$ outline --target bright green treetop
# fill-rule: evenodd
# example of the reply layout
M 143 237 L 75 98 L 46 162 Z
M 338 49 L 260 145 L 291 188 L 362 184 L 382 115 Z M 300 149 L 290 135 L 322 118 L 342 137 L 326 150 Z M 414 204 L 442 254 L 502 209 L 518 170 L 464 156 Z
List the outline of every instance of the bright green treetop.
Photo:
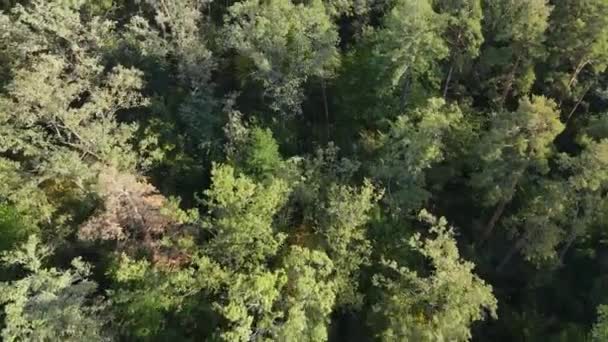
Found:
M 467 341 L 471 339 L 470 327 L 473 322 L 484 319 L 486 315 L 496 317 L 497 302 L 492 292 L 492 287 L 473 273 L 474 265 L 460 257 L 452 229 L 448 228 L 445 218 L 437 219 L 425 211 L 421 211 L 420 217 L 432 225 L 431 232 L 436 237 L 423 239 L 417 234 L 409 242 L 411 248 L 429 260 L 432 266 L 426 277 L 393 261 L 384 261 L 385 272 L 378 274 L 374 277 L 374 284 L 382 290 L 381 300 L 374 306 L 374 311 L 380 318 L 384 327 L 378 334 L 383 341 Z
M 272 109 L 287 114 L 299 113 L 303 96 L 302 89 L 304 83 L 311 77 L 326 78 L 330 76 L 338 60 L 337 47 L 338 35 L 335 27 L 321 0 L 315 0 L 296 4 L 289 0 L 274 0 L 268 1 L 250 0 L 243 2 L 238 2 L 231 6 L 226 20 L 226 28 L 222 43 L 227 48 L 235 50 L 251 64 L 250 70 L 245 70 L 245 79 L 250 78 L 261 83 L 266 95 L 270 100 Z

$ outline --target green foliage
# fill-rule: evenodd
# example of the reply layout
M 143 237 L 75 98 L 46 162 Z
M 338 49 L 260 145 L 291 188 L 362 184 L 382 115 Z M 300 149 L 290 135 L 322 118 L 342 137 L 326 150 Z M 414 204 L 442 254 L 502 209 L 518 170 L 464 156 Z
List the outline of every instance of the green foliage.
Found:
M 361 295 L 358 290 L 358 275 L 361 267 L 365 266 L 370 264 L 371 246 L 365 227 L 370 219 L 370 211 L 382 196 L 382 192 L 375 189 L 371 182 L 366 180 L 363 186 L 359 188 L 333 185 L 327 191 L 327 203 L 321 208 L 324 212 L 316 229 L 317 234 L 321 235 L 327 252 L 333 261 L 336 268 L 335 280 L 338 294 L 337 305 L 360 305 L 362 301 Z
M 43 55 L 29 68 L 19 70 L 11 83 L 7 87 L 8 93 L 0 99 L 0 118 L 2 134 L 2 151 L 32 157 L 43 157 L 39 168 L 54 176 L 70 176 L 75 179 L 86 175 L 86 160 L 91 159 L 96 162 L 111 163 L 128 168 L 132 162 L 129 157 L 128 141 L 135 127 L 116 122 L 115 115 L 118 110 L 144 104 L 138 92 L 142 85 L 139 71 L 118 66 L 106 75 L 96 59 L 83 57 L 78 63 L 71 63 L 63 57 L 48 55 Z M 74 106 L 75 101 L 83 101 L 82 105 Z
M 556 260 L 558 256 L 556 248 L 566 237 L 565 227 L 572 223 L 572 229 L 576 229 L 576 217 L 574 195 L 563 183 L 546 181 L 541 183 L 537 189 L 528 189 L 529 194 L 526 195 L 525 205 L 512 216 L 506 219 L 505 225 L 512 235 L 518 238 L 517 245 L 526 259 L 539 265 L 543 262 Z
M 279 328 L 275 338 L 279 340 L 324 341 L 328 340 L 328 333 L 329 317 L 332 312 L 337 289 L 332 278 L 332 272 L 336 268 L 329 257 L 322 252 L 309 250 L 298 246 L 293 246 L 284 262 L 283 269 L 287 277 L 286 291 L 284 303 L 282 307 L 285 323 Z
M 0 14 L 7 29 L 3 31 L 2 44 L 10 49 L 12 73 L 10 79 L 0 93 L 0 146 L 3 187 L 1 196 L 12 204 L 34 223 L 55 221 L 52 230 L 57 233 L 58 229 L 81 214 L 72 202 L 87 202 L 87 189 L 102 165 L 110 164 L 122 169 L 133 169 L 135 158 L 129 141 L 137 125 L 118 122 L 117 117 L 119 111 L 143 105 L 147 102 L 139 93 L 143 86 L 141 72 L 118 65 L 111 68 L 103 65 L 99 50 L 112 45 L 113 23 L 99 17 L 87 18 L 79 11 L 84 2 L 33 1 L 28 7 L 16 6 L 9 15 Z
M 608 307 L 604 305 L 600 305 L 598 308 L 598 318 L 596 323 L 593 327 L 591 334 L 591 341 L 602 341 L 608 339 Z
M 424 80 L 432 84 L 438 84 L 440 81 L 438 77 L 438 63 L 449 55 L 449 50 L 445 41 L 442 37 L 442 33 L 446 24 L 445 18 L 434 11 L 431 5 L 431 1 L 405 0 L 399 0 L 383 20 L 382 28 L 373 33 L 373 55 L 380 60 L 373 63 L 381 63 L 382 69 L 377 76 L 385 80 L 384 88 L 398 89 L 403 102 L 410 91 L 410 83 Z
M 244 171 L 249 175 L 256 178 L 262 179 L 281 174 L 281 172 L 286 166 L 279 151 L 279 147 L 270 129 L 265 129 L 255 126 L 250 128 L 246 126 L 241 122 L 234 122 L 238 118 L 233 118 L 227 128 L 231 146 L 228 155 L 229 160 L 236 164 L 236 166 Z
M 206 198 L 205 203 L 209 211 L 209 218 L 203 225 L 215 237 L 204 246 L 209 254 L 223 265 L 228 265 L 237 269 L 253 269 L 268 258 L 275 255 L 285 239 L 285 235 L 274 230 L 272 225 L 273 217 L 285 202 L 290 190 L 288 186 L 284 181 L 277 179 L 271 179 L 267 185 L 256 183 L 244 175 L 237 175 L 232 167 L 225 165 L 215 165 L 212 171 L 212 187 L 205 191 Z
M 107 339 L 104 325 L 108 317 L 103 315 L 104 304 L 93 298 L 97 285 L 87 278 L 90 274 L 90 266 L 79 258 L 72 260 L 71 268 L 64 271 L 53 268 L 45 268 L 44 262 L 51 252 L 49 248 L 41 245 L 37 237 L 32 235 L 22 246 L 2 256 L 2 263 L 6 266 L 17 266 L 23 268 L 25 273 L 21 279 L 0 283 L 0 290 L 3 294 L 0 303 L 4 305 L 5 317 L 5 325 L 2 331 L 3 340 L 8 341 L 32 340 L 37 341 L 60 339 L 64 341 L 102 341 Z
M 384 271 L 374 276 L 374 285 L 383 290 L 379 302 L 374 305 L 373 309 L 383 327 L 378 336 L 385 341 L 436 341 L 440 340 L 459 341 L 466 341 L 471 339 L 470 325 L 474 322 L 482 319 L 488 314 L 496 318 L 497 301 L 492 292 L 492 288 L 472 272 L 474 267 L 472 263 L 461 259 L 454 238 L 453 228 L 448 228 L 445 218 L 437 219 L 424 210 L 420 214 L 420 219 L 426 221 L 432 226 L 430 231 L 435 237 L 422 239 L 418 233 L 409 240 L 409 246 L 429 260 L 432 267 L 427 276 L 423 276 L 412 270 L 393 261 L 383 260 Z
M 321 0 L 315 0 L 296 4 L 289 0 L 278 0 L 266 1 L 252 0 L 236 3 L 230 7 L 228 15 L 225 20 L 226 24 L 222 45 L 229 49 L 234 49 L 252 65 L 245 70 L 246 77 L 261 83 L 266 95 L 271 101 L 271 109 L 286 114 L 292 114 L 301 112 L 300 105 L 303 99 L 302 86 L 311 77 L 328 78 L 338 61 L 336 45 L 338 41 L 337 32 Z
M 214 289 L 228 276 L 215 264 L 206 257 L 196 257 L 188 267 L 176 270 L 159 268 L 144 260 L 134 260 L 123 254 L 115 262 L 115 267 L 111 269 L 111 276 L 115 282 L 114 288 L 109 291 L 109 296 L 113 303 L 116 316 L 121 318 L 120 327 L 123 335 L 133 338 L 149 338 L 162 335 L 167 326 L 168 313 L 173 312 L 180 313 L 184 308 L 192 296 L 203 289 Z
M 493 39 L 493 44 L 489 45 L 483 50 L 480 64 L 483 84 L 489 98 L 498 105 L 503 105 L 510 93 L 518 97 L 526 95 L 530 90 L 536 78 L 535 70 L 536 64 L 544 59 L 546 54 L 545 39 L 545 33 L 549 25 L 549 19 L 552 9 L 547 0 L 527 0 L 525 1 L 487 1 L 484 10 L 484 26 L 488 36 Z
M 372 174 L 382 181 L 386 189 L 386 202 L 397 213 L 401 212 L 418 211 L 430 195 L 426 188 L 425 171 L 437 163 L 443 160 L 444 156 L 446 138 L 457 128 L 462 117 L 460 109 L 454 105 L 447 105 L 442 99 L 434 98 L 428 101 L 426 106 L 415 110 L 407 115 L 401 115 L 391 124 L 387 133 L 382 133 L 376 138 L 372 138 L 369 142 L 376 157 L 372 167 Z
M 556 104 L 551 100 L 541 97 L 532 97 L 532 99 L 522 99 L 516 112 L 500 112 L 492 117 L 490 130 L 483 137 L 478 146 L 478 153 L 480 160 L 480 171 L 475 174 L 472 180 L 472 185 L 485 191 L 485 201 L 481 204 L 490 206 L 502 201 L 509 201 L 513 196 L 520 181 L 536 174 L 546 174 L 549 170 L 549 159 L 554 152 L 553 141 L 558 134 L 562 131 L 564 126 L 559 120 L 559 115 Z
M 562 341 L 605 340 L 608 223 L 608 90 L 608 2 L 604 0 L 206 0 L 0 0 L 0 249 L 4 252 L 0 269 L 0 326 L 3 340 L 250 341 L 401 341 L 536 340 Z
M 15 207 L 4 204 L 0 204 L 0 253 L 11 249 L 15 246 L 25 241 L 28 235 L 34 233 L 33 229 L 27 226 L 26 222 L 23 221 Z
M 449 89 L 451 77 L 454 71 L 460 72 L 471 63 L 471 61 L 479 55 L 479 51 L 484 39 L 482 32 L 482 9 L 480 0 L 441 0 L 436 2 L 439 12 L 447 16 L 447 22 L 445 35 L 445 40 L 449 47 L 451 58 L 448 74 L 444 87 L 444 97 L 446 96 Z
M 221 330 L 220 339 L 228 341 L 271 340 L 284 340 L 327 341 L 327 329 L 329 315 L 332 310 L 335 293 L 334 283 L 328 279 L 333 269 L 331 261 L 324 253 L 309 250 L 299 247 L 292 247 L 279 270 L 273 272 L 261 269 L 245 274 L 232 274 L 227 285 L 227 301 L 213 303 L 220 314 L 231 323 L 226 330 Z
M 560 1 L 556 2 L 551 24 L 551 29 L 549 43 L 551 54 L 551 62 L 556 66 L 549 79 L 556 93 L 563 99 L 578 99 L 585 94 L 588 89 L 588 83 L 593 82 L 594 76 L 604 71 L 608 65 L 608 28 L 607 24 L 608 4 L 601 0 L 591 0 L 587 1 Z M 590 77 L 583 79 L 579 77 L 584 70 L 589 70 Z
M 24 222 L 29 222 L 30 225 L 35 225 L 39 223 L 49 222 L 53 213 L 56 208 L 50 203 L 45 193 L 38 187 L 38 183 L 30 173 L 23 172 L 19 163 L 8 160 L 4 158 L 0 158 L 0 198 L 2 198 L 2 202 L 6 202 L 10 204 L 19 215 L 23 218 Z

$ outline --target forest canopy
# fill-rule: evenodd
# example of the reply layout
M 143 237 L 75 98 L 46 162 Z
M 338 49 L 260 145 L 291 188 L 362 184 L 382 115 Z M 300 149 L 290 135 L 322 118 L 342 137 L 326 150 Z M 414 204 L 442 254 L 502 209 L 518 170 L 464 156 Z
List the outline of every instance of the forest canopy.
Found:
M 608 0 L 0 0 L 0 340 L 5 341 L 203 341 L 608 341 Z

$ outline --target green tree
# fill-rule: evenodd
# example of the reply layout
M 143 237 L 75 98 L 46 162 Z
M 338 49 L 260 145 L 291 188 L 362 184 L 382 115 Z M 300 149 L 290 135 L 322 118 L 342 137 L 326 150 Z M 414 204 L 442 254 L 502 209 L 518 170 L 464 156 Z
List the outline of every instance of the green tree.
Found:
M 286 201 L 290 190 L 288 184 L 278 179 L 271 179 L 267 185 L 256 183 L 246 176 L 235 174 L 235 170 L 229 165 L 216 165 L 212 171 L 212 187 L 205 192 L 206 198 L 205 203 L 209 211 L 209 219 L 205 221 L 204 226 L 215 237 L 205 245 L 206 252 L 221 264 L 236 270 L 254 269 L 269 258 L 274 256 L 285 239 L 285 235 L 275 230 L 272 224 L 274 215 Z
M 338 36 L 337 31 L 321 0 L 314 0 L 296 4 L 289 0 L 277 0 L 267 1 L 251 0 L 236 3 L 229 8 L 229 12 L 225 20 L 225 31 L 222 37 L 222 45 L 229 49 L 234 49 L 243 59 L 237 62 L 245 65 L 244 78 L 253 80 L 260 83 L 271 103 L 270 108 L 284 114 L 301 113 L 300 105 L 303 99 L 303 84 L 312 77 L 324 79 L 331 76 L 335 67 L 339 61 L 337 48 Z
M 224 299 L 214 303 L 217 311 L 231 323 L 226 329 L 220 329 L 222 341 L 245 341 L 284 340 L 327 341 L 327 327 L 335 295 L 334 285 L 329 277 L 333 269 L 330 259 L 323 253 L 293 246 L 285 259 L 282 267 L 275 271 L 264 270 L 260 268 L 252 272 L 232 274 L 226 287 Z
M 35 229 L 28 227 L 28 223 L 23 220 L 15 207 L 7 204 L 0 204 L 0 253 L 11 249 L 26 240 L 27 236 L 35 232 Z
M 390 126 L 388 132 L 383 133 L 367 142 L 375 156 L 371 169 L 372 173 L 381 181 L 386 189 L 385 203 L 396 213 L 406 213 L 419 210 L 430 195 L 426 188 L 425 171 L 444 159 L 445 144 L 447 136 L 457 128 L 462 118 L 462 113 L 456 105 L 447 105 L 443 99 L 433 98 L 428 100 L 426 106 L 417 109 L 406 115 L 399 116 Z
M 374 285 L 381 290 L 380 300 L 372 307 L 378 321 L 379 330 L 378 337 L 385 341 L 436 341 L 440 340 L 459 341 L 466 341 L 471 339 L 470 325 L 474 322 L 484 319 L 488 314 L 496 319 L 497 302 L 492 292 L 492 287 L 473 273 L 474 264 L 461 259 L 454 238 L 453 228 L 448 228 L 445 218 L 437 219 L 424 210 L 420 214 L 420 218 L 432 226 L 430 231 L 435 237 L 422 239 L 418 233 L 408 241 L 412 249 L 430 261 L 432 268 L 421 275 L 417 272 L 394 261 L 384 260 L 382 264 L 384 270 L 374 276 Z
M 480 63 L 481 75 L 484 80 L 483 84 L 489 98 L 498 105 L 502 106 L 511 94 L 518 97 L 528 94 L 536 78 L 535 71 L 536 64 L 544 60 L 546 56 L 545 38 L 547 29 L 549 25 L 549 18 L 552 9 L 547 0 L 515 0 L 511 1 L 486 1 L 484 8 L 484 27 L 487 36 L 492 39 L 483 50 Z
M 47 224 L 54 220 L 53 228 L 55 232 L 86 210 L 91 182 L 102 167 L 109 164 L 121 169 L 132 169 L 135 165 L 135 154 L 131 152 L 130 140 L 136 128 L 134 124 L 121 123 L 116 119 L 119 111 L 144 105 L 147 101 L 139 94 L 143 85 L 141 72 L 118 65 L 113 67 L 104 65 L 100 57 L 102 51 L 112 45 L 114 23 L 99 17 L 88 18 L 80 9 L 84 2 L 46 1 L 32 1 L 27 7 L 17 6 L 8 14 L 0 14 L 5 29 L 0 39 L 10 55 L 11 78 L 0 93 L 0 147 L 3 184 L 1 197 L 19 208 L 26 206 L 36 210 L 23 216 L 36 217 L 36 223 L 42 221 Z
M 284 311 L 285 322 L 278 330 L 275 336 L 276 340 L 298 340 L 311 342 L 328 340 L 328 333 L 329 317 L 332 312 L 337 291 L 332 273 L 336 268 L 327 255 L 323 252 L 311 250 L 297 246 L 292 246 L 288 255 L 284 261 L 282 267 L 287 277 L 286 287 L 283 289 L 284 293 L 282 303 L 279 307 Z
M 445 81 L 443 89 L 443 98 L 447 97 L 450 84 L 454 71 L 459 72 L 475 58 L 479 55 L 479 50 L 484 39 L 482 33 L 482 8 L 480 0 L 440 0 L 435 3 L 438 8 L 439 13 L 447 16 L 447 23 L 444 38 L 450 51 L 448 74 Z
M 600 305 L 597 310 L 598 314 L 598 318 L 596 323 L 595 323 L 591 332 L 591 340 L 595 342 L 606 340 L 608 337 L 608 307 L 605 305 Z
M 589 0 L 585 1 L 556 1 L 554 10 L 551 19 L 549 38 L 547 43 L 551 54 L 550 59 L 552 69 L 546 81 L 551 85 L 553 90 L 561 102 L 568 101 L 573 103 L 572 108 L 568 114 L 568 119 L 574 113 L 587 93 L 597 80 L 597 76 L 604 71 L 608 65 L 608 4 L 601 0 Z
M 22 246 L 3 255 L 2 262 L 5 266 L 22 267 L 25 273 L 21 279 L 0 283 L 0 290 L 3 294 L 0 304 L 4 305 L 5 317 L 5 325 L 1 332 L 4 341 L 19 341 L 26 340 L 41 341 L 59 339 L 66 341 L 101 341 L 109 340 L 105 326 L 109 320 L 105 310 L 105 304 L 94 297 L 97 285 L 87 278 L 90 274 L 90 266 L 79 258 L 72 260 L 72 267 L 67 270 L 44 267 L 45 259 L 52 253 L 49 248 L 41 245 L 37 237 L 32 235 Z
M 473 175 L 471 180 L 473 188 L 482 189 L 484 196 L 483 206 L 496 206 L 494 211 L 482 234 L 483 240 L 489 237 L 508 204 L 513 198 L 520 183 L 536 176 L 547 174 L 549 170 L 549 159 L 554 153 L 553 139 L 562 131 L 564 126 L 559 120 L 559 115 L 556 104 L 551 100 L 541 97 L 533 97 L 529 99 L 525 98 L 520 101 L 517 111 L 512 113 L 504 111 L 494 115 L 491 119 L 491 127 L 479 143 L 477 152 L 480 159 L 479 171 Z
M 371 246 L 367 232 L 367 224 L 370 219 L 370 212 L 382 196 L 382 192 L 375 189 L 369 181 L 365 181 L 364 185 L 359 188 L 341 185 L 331 185 L 327 192 L 327 202 L 321 205 L 323 212 L 315 229 L 323 240 L 323 246 L 336 268 L 334 278 L 336 283 L 337 299 L 337 305 L 350 305 L 357 306 L 362 304 L 362 295 L 357 288 L 360 275 L 360 268 L 370 264 Z
M 577 239 L 585 237 L 592 233 L 592 228 L 602 221 L 602 213 L 606 199 L 603 193 L 608 185 L 608 173 L 606 169 L 608 165 L 608 140 L 592 141 L 583 136 L 584 149 L 578 156 L 561 155 L 559 161 L 561 169 L 570 175 L 565 179 L 550 180 L 544 179 L 538 180 L 539 186 L 526 188 L 527 193 L 522 200 L 523 205 L 506 220 L 505 225 L 516 240 L 499 266 L 499 270 L 505 267 L 507 263 L 516 252 L 521 251 L 526 259 L 538 265 L 548 262 L 555 261 L 563 262 L 566 253 Z M 562 250 L 557 250 L 560 245 Z
M 383 81 L 383 87 L 398 92 L 402 108 L 408 101 L 408 96 L 417 82 L 424 81 L 436 85 L 441 81 L 438 72 L 438 63 L 449 56 L 449 48 L 442 36 L 446 23 L 445 18 L 433 10 L 430 1 L 406 0 L 399 0 L 383 19 L 381 28 L 375 31 L 372 36 L 373 43 L 373 59 L 369 62 L 381 64 L 381 70 L 376 76 Z
M 135 260 L 122 253 L 115 259 L 113 267 L 109 270 L 109 274 L 114 284 L 107 293 L 113 304 L 112 309 L 118 319 L 121 335 L 131 339 L 178 338 L 185 339 L 189 338 L 185 329 L 197 328 L 197 324 L 192 324 L 186 327 L 182 326 L 171 326 L 170 321 L 171 316 L 177 317 L 185 322 L 190 321 L 186 318 L 191 314 L 201 315 L 206 310 L 211 312 L 210 303 L 206 301 L 205 294 L 219 288 L 222 283 L 229 281 L 228 276 L 218 265 L 206 257 L 194 253 L 184 259 L 191 259 L 185 264 L 177 264 L 178 268 L 172 267 L 165 267 L 159 264 L 154 264 L 144 259 Z M 200 322 L 203 328 L 202 332 L 210 335 L 213 331 L 214 316 L 208 315 L 209 322 Z M 195 304 L 200 311 L 190 309 Z M 182 246 L 182 253 L 189 248 Z M 196 300 L 200 294 L 202 299 Z

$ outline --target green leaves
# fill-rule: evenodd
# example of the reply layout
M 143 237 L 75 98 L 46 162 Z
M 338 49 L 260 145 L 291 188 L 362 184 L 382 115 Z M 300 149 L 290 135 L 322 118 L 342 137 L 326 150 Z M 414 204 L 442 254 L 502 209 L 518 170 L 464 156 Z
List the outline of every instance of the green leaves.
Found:
M 591 340 L 595 342 L 596 341 L 602 341 L 608 338 L 608 307 L 605 305 L 600 305 L 597 310 L 598 314 L 598 319 L 591 332 Z
M 554 152 L 553 141 L 558 134 L 562 132 L 564 126 L 559 120 L 559 115 L 556 104 L 551 100 L 541 97 L 532 97 L 532 99 L 522 99 L 516 113 L 502 112 L 493 116 L 490 129 L 485 135 L 478 146 L 478 151 L 481 163 L 479 172 L 475 174 L 472 180 L 472 185 L 477 188 L 486 189 L 486 200 L 483 205 L 492 205 L 503 200 L 509 201 L 512 197 L 518 183 L 527 177 L 531 177 L 535 174 L 545 174 L 549 171 L 548 160 Z
M 545 33 L 549 25 L 549 17 L 553 7 L 545 0 L 527 0 L 523 1 L 486 1 L 484 9 L 484 25 L 488 38 L 495 40 L 484 48 L 480 62 L 481 80 L 489 98 L 499 106 L 503 106 L 510 95 L 521 97 L 527 95 L 536 79 L 535 67 L 537 63 L 542 62 L 546 56 Z
M 268 1 L 250 0 L 243 2 L 238 2 L 231 6 L 228 15 L 225 19 L 226 26 L 222 44 L 226 49 L 233 49 L 251 62 L 252 67 L 243 78 L 260 82 L 266 95 L 270 100 L 270 109 L 288 115 L 301 113 L 300 105 L 303 99 L 303 84 L 311 77 L 328 78 L 339 60 L 336 47 L 338 40 L 338 34 L 321 0 L 317 0 L 296 4 L 289 0 L 276 0 Z
M 390 207 L 397 213 L 406 213 L 412 210 L 419 210 L 429 196 L 425 182 L 425 171 L 444 159 L 444 155 L 446 138 L 457 128 L 462 117 L 460 109 L 454 105 L 447 105 L 443 99 L 434 98 L 427 101 L 427 105 L 412 112 L 398 117 L 395 121 L 391 123 L 388 132 L 380 134 L 378 138 L 369 142 L 377 156 L 372 165 L 373 174 L 382 181 L 386 191 L 385 199 Z
M 212 172 L 212 179 L 213 183 L 210 189 L 205 192 L 206 198 L 205 203 L 209 209 L 210 216 L 203 226 L 215 237 L 206 245 L 207 252 L 222 264 L 239 269 L 254 269 L 259 264 L 274 256 L 285 238 L 284 234 L 275 231 L 272 225 L 273 217 L 285 202 L 290 190 L 288 186 L 284 181 L 277 179 L 271 179 L 267 185 L 256 183 L 244 175 L 237 175 L 232 167 L 225 165 L 216 165 Z
M 358 290 L 360 268 L 370 264 L 371 246 L 367 232 L 367 225 L 370 218 L 370 212 L 377 202 L 383 195 L 382 191 L 377 190 L 367 179 L 361 188 L 333 185 L 327 191 L 327 203 L 322 207 L 323 213 L 316 231 L 323 240 L 324 248 L 336 267 L 336 274 L 334 275 L 338 293 L 337 304 L 359 306 L 362 302 L 362 295 Z
M 438 83 L 437 70 L 437 63 L 449 55 L 448 46 L 441 36 L 445 23 L 444 18 L 434 11 L 430 1 L 404 0 L 399 0 L 384 19 L 382 28 L 374 33 L 373 37 L 374 45 L 374 55 L 378 57 L 383 66 L 382 73 L 378 77 L 385 78 L 386 86 L 393 89 L 398 88 L 402 97 L 407 96 L 410 79 L 416 81 L 423 78 L 433 83 Z
M 86 278 L 90 275 L 90 266 L 78 258 L 72 261 L 72 267 L 65 271 L 44 267 L 45 258 L 51 254 L 49 247 L 41 246 L 37 237 L 31 235 L 29 240 L 19 248 L 2 256 L 2 263 L 7 266 L 19 266 L 26 270 L 25 276 L 17 280 L 0 283 L 0 290 L 3 294 L 0 303 L 4 305 L 5 317 L 5 325 L 2 331 L 2 336 L 5 341 L 40 340 L 60 339 L 66 341 L 102 341 L 107 339 L 103 328 L 107 318 L 103 316 L 104 305 L 91 298 L 96 290 L 96 284 Z
M 374 305 L 374 312 L 383 323 L 378 335 L 383 341 L 433 341 L 442 340 L 465 341 L 471 339 L 470 325 L 477 320 L 484 319 L 487 314 L 496 317 L 497 302 L 490 286 L 473 273 L 474 264 L 460 258 L 452 229 L 448 228 L 445 218 L 437 219 L 424 210 L 420 214 L 420 219 L 428 222 L 432 226 L 430 230 L 434 238 L 423 238 L 417 234 L 408 242 L 411 248 L 429 260 L 432 268 L 425 271 L 429 276 L 422 276 L 418 273 L 393 261 L 383 261 L 384 270 L 374 277 L 374 285 L 382 290 L 379 302 Z

